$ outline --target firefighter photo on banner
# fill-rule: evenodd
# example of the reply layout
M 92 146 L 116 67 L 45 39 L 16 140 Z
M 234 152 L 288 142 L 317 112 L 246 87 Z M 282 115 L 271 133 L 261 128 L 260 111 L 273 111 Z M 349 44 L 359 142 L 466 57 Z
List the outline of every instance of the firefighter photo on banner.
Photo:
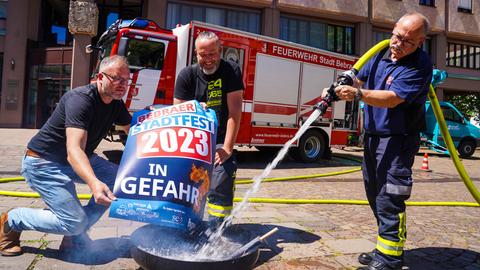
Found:
M 190 101 L 179 104 L 152 110 L 144 110 L 136 112 L 133 116 L 130 130 L 118 171 L 114 189 L 114 193 L 117 198 L 110 206 L 110 217 L 125 219 L 157 224 L 164 226 L 188 230 L 195 228 L 202 220 L 206 199 L 210 186 L 210 179 L 213 167 L 213 158 L 215 154 L 217 120 L 214 110 L 205 111 L 197 101 Z

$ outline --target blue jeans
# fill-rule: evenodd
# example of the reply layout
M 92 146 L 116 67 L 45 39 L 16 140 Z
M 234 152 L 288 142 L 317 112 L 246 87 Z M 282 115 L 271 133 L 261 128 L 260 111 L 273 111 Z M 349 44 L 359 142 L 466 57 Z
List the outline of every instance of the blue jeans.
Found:
M 8 212 L 9 224 L 14 231 L 33 230 L 48 233 L 67 235 L 78 235 L 84 233 L 94 224 L 99 220 L 108 207 L 97 204 L 92 197 L 86 205 L 82 206 L 77 196 L 74 182 L 79 182 L 84 183 L 69 164 L 65 164 L 44 160 L 46 159 L 25 156 L 22 165 L 22 174 L 25 178 L 29 186 L 35 191 L 39 193 L 49 209 L 17 208 Z M 89 159 L 91 165 L 96 176 L 112 190 L 113 188 L 118 166 L 111 162 L 94 154 Z

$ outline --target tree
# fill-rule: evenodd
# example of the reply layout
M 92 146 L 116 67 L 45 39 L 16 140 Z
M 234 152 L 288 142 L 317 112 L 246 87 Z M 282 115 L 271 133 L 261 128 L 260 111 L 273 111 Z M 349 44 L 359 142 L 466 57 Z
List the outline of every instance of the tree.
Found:
M 451 95 L 446 96 L 446 101 L 451 103 L 459 110 L 460 110 L 465 117 L 468 118 L 474 117 L 475 121 L 480 121 L 480 93 L 469 93 L 471 94 Z

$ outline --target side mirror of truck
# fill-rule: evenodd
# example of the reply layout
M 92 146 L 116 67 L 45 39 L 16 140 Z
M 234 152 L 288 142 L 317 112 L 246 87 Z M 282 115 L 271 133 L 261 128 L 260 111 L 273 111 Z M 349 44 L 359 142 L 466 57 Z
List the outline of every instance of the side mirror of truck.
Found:
M 87 54 L 91 54 L 94 51 L 98 51 L 103 52 L 103 48 L 99 47 L 98 47 L 90 44 L 86 46 L 85 49 L 85 50 Z

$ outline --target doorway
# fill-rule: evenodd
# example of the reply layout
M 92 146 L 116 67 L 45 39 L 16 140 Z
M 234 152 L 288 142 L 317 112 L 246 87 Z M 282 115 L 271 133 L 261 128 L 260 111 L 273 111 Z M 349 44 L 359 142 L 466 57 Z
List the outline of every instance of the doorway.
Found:
M 32 49 L 29 53 L 29 68 L 28 83 L 23 124 L 24 127 L 31 128 L 41 128 L 53 112 L 57 105 L 62 95 L 70 89 L 71 65 L 72 51 L 72 47 L 58 47 L 54 48 Z

